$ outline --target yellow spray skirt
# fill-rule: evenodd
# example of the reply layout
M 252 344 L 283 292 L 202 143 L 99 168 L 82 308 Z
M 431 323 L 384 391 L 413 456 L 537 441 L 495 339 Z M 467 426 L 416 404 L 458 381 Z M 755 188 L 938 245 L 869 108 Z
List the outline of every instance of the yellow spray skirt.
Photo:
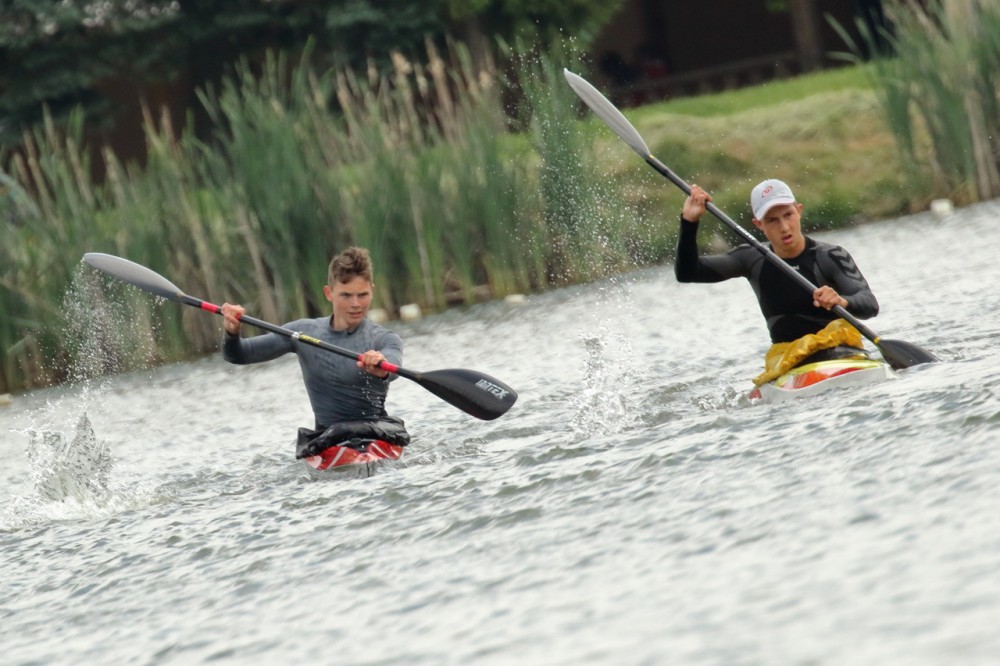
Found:
M 774 343 L 768 351 L 765 360 L 765 372 L 754 379 L 754 385 L 760 386 L 777 378 L 811 355 L 821 350 L 843 345 L 861 348 L 863 344 L 861 333 L 844 319 L 836 319 L 815 334 L 809 334 L 792 342 L 784 343 Z

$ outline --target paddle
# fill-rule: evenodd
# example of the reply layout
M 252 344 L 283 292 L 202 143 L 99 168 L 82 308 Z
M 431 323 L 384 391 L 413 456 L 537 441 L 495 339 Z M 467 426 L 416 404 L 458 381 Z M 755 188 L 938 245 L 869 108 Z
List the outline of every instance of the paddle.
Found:
M 415 372 L 384 361 L 378 365 L 383 369 L 413 381 L 447 402 L 479 419 L 492 420 L 506 413 L 517 399 L 517 393 L 504 383 L 486 374 L 464 369 L 450 369 L 427 372 Z M 185 294 L 167 279 L 148 268 L 117 256 L 99 253 L 86 253 L 82 259 L 99 270 L 160 297 L 222 315 L 221 307 Z M 360 359 L 360 355 L 352 351 L 274 324 L 243 315 L 241 321 L 265 330 L 353 359 Z
M 566 69 L 564 75 L 569 84 L 586 105 L 653 168 L 689 195 L 692 188 L 665 165 L 652 155 L 646 143 L 636 129 L 612 103 L 586 80 Z M 832 311 L 849 322 L 874 344 L 893 369 L 901 369 L 924 363 L 937 361 L 936 356 L 914 344 L 897 340 L 884 340 L 841 306 L 835 306 Z M 709 201 L 707 210 L 741 236 L 787 275 L 812 293 L 817 287 L 786 263 L 770 249 Z

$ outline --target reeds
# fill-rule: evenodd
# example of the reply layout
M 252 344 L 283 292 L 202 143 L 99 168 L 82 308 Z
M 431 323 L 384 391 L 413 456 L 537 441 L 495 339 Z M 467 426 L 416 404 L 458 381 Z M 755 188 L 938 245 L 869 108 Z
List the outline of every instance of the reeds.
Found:
M 0 276 L 2 390 L 70 378 L 56 367 L 74 353 L 59 335 L 64 296 L 86 251 L 111 252 L 148 266 L 175 281 L 185 292 L 215 302 L 241 302 L 258 317 L 279 322 L 330 312 L 322 294 L 328 258 L 351 243 L 369 247 L 375 260 L 377 304 L 392 311 L 410 301 L 431 309 L 586 280 L 634 265 L 621 241 L 638 222 L 622 214 L 614 188 L 601 186 L 596 164 L 575 125 L 577 103 L 561 79 L 561 52 L 514 56 L 502 68 L 491 61 L 476 67 L 463 47 L 453 44 L 445 56 L 429 43 L 424 63 L 394 53 L 392 71 L 334 69 L 320 72 L 310 65 L 310 49 L 294 64 L 278 53 L 255 65 L 244 63 L 216 89 L 201 90 L 199 97 L 216 130 L 204 140 L 151 109 L 144 121 L 148 157 L 144 165 L 121 164 L 109 150 L 99 154 L 107 177 L 99 184 L 92 183 L 79 115 L 62 131 L 49 122 L 26 137 L 24 153 L 9 158 L 14 179 L 35 196 L 37 210 L 29 224 L 5 222 L 4 264 Z M 127 305 L 144 325 L 128 334 L 145 340 L 142 358 L 166 361 L 217 347 L 220 322 L 188 308 L 162 308 L 138 293 Z M 503 102 L 517 95 L 531 135 L 512 135 Z
M 888 0 L 885 11 L 891 27 L 874 34 L 859 22 L 868 52 L 879 53 L 881 44 L 888 44 L 890 54 L 876 56 L 871 68 L 886 120 L 897 141 L 903 163 L 916 173 L 912 165 L 928 162 L 936 182 L 936 187 L 962 203 L 1000 197 L 1000 174 L 997 157 L 1000 153 L 1000 91 L 996 75 L 1000 68 L 1000 5 L 974 0 L 933 1 L 920 3 L 909 0 Z M 928 149 L 921 151 L 922 137 L 927 137 Z M 859 60 L 862 50 L 856 46 L 852 49 Z

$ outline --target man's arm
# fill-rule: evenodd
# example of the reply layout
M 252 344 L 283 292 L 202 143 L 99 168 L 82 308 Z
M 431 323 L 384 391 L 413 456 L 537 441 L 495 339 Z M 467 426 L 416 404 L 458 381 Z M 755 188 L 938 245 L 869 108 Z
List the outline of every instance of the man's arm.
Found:
M 286 353 L 294 351 L 294 343 L 290 338 L 272 333 L 244 339 L 238 335 L 233 335 L 227 331 L 223 333 L 222 355 L 226 361 L 236 364 L 250 364 L 272 360 Z
M 702 188 L 695 184 L 691 188 L 690 194 L 685 200 L 682 210 L 675 263 L 675 276 L 678 281 L 684 283 L 692 282 L 707 283 L 717 282 L 745 274 L 740 264 L 727 255 L 699 257 L 697 242 L 697 231 L 700 218 L 706 212 L 708 202 L 712 201 L 711 196 Z
M 398 376 L 379 367 L 382 361 L 398 366 L 402 364 L 402 340 L 398 335 L 391 331 L 383 329 L 376 334 L 372 343 L 373 348 L 361 354 L 357 366 L 375 377 L 389 381 L 393 380 Z
M 865 278 L 849 253 L 840 246 L 829 245 L 821 248 L 817 255 L 817 264 L 823 276 L 832 283 L 835 290 L 848 304 L 844 306 L 852 315 L 865 319 L 878 315 L 879 305 Z
M 221 309 L 223 315 L 224 329 L 222 345 L 223 356 L 226 361 L 236 364 L 248 364 L 271 360 L 294 350 L 294 345 L 291 339 L 272 333 L 245 340 L 240 337 L 241 325 L 240 318 L 246 311 L 241 305 L 224 303 Z
M 698 223 L 687 221 L 682 218 L 674 267 L 676 279 L 683 283 L 711 283 L 718 282 L 732 278 L 746 276 L 747 272 L 743 264 L 733 258 L 732 254 L 721 255 L 699 256 L 696 237 L 697 233 Z

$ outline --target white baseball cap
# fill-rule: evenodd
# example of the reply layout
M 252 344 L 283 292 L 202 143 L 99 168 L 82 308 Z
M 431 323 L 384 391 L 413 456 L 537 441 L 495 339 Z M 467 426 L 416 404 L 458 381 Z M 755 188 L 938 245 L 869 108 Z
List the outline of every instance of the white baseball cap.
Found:
M 755 219 L 763 220 L 767 212 L 776 205 L 795 204 L 796 200 L 790 188 L 785 182 L 775 179 L 768 179 L 754 187 L 751 194 L 751 205 Z

